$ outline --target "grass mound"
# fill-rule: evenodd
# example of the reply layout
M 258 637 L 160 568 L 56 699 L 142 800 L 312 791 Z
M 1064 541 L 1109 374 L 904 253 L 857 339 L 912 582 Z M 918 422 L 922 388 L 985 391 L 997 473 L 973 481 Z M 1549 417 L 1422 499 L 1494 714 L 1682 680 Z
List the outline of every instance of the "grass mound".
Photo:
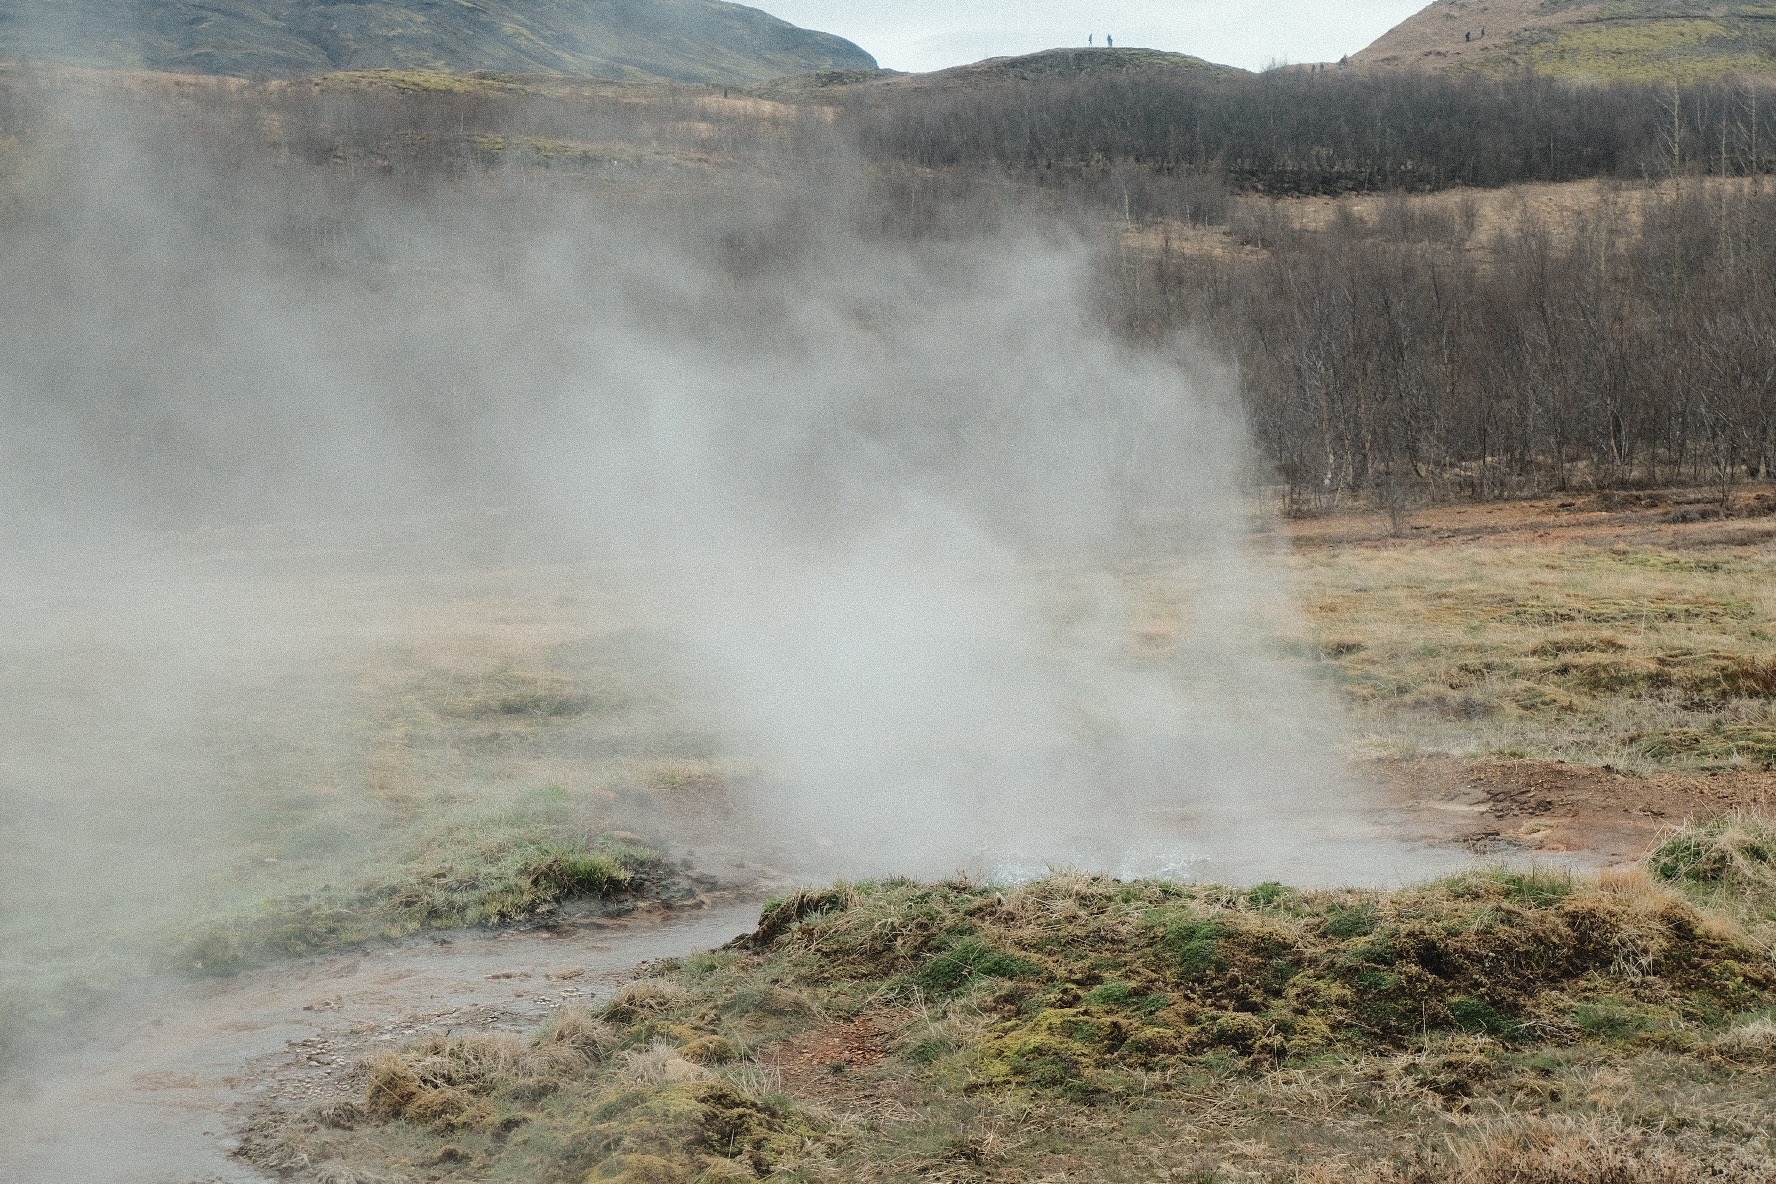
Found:
M 1655 876 L 1720 909 L 1753 921 L 1776 917 L 1776 826 L 1752 816 L 1725 817 L 1689 825 L 1671 835 L 1647 857 L 1647 866 Z
M 337 1174 L 425 1166 L 432 1178 L 691 1183 L 766 1178 L 814 1181 L 1072 1179 L 1331 1180 L 1386 1184 L 1583 1184 L 1776 1179 L 1776 965 L 1743 926 L 1776 904 L 1768 892 L 1776 829 L 1741 818 L 1682 830 L 1641 868 L 1588 879 L 1544 872 L 1478 871 L 1403 891 L 1298 892 L 1273 883 L 1246 890 L 1065 875 L 1017 887 L 894 881 L 801 892 L 768 905 L 755 932 L 723 950 L 656 966 L 593 1013 L 571 1012 L 529 1043 L 502 1036 L 428 1040 L 365 1065 L 361 1100 L 312 1115 L 281 1152 Z
M 1155 1074 L 1181 1078 L 1199 1064 L 1240 1060 L 1254 1067 L 1310 1064 L 1327 1056 L 1398 1052 L 1435 1035 L 1476 1034 L 1515 1044 L 1556 1037 L 1685 1047 L 1721 1016 L 1760 1004 L 1776 986 L 1776 970 L 1728 924 L 1641 876 L 1587 884 L 1562 875 L 1492 871 L 1396 893 L 1297 893 L 1271 885 L 1248 891 L 1061 877 L 1006 893 L 987 887 L 897 883 L 854 888 L 848 904 L 805 916 L 786 928 L 768 910 L 758 945 L 791 961 L 799 978 L 842 984 L 872 983 L 876 992 L 905 1001 L 950 999 L 966 991 L 990 1022 L 981 1039 L 950 1065 L 969 1088 L 1004 1086 L 1084 1097 L 1149 1089 Z
M 642 887 L 659 864 L 656 852 L 612 837 L 563 836 L 544 826 L 519 825 L 506 829 L 478 826 L 441 831 L 425 848 L 350 889 L 325 891 L 267 901 L 240 915 L 203 926 L 180 947 L 177 961 L 183 966 L 205 973 L 227 972 L 271 957 L 300 955 L 433 930 L 511 923 L 548 913 L 572 898 L 616 896 Z
M 274 1141 L 249 1140 L 246 1154 L 268 1168 L 348 1156 L 391 1128 L 408 1136 L 395 1141 L 402 1150 L 443 1142 L 422 1159 L 455 1167 L 467 1178 L 485 1178 L 491 1170 L 506 1178 L 651 1184 L 757 1180 L 798 1157 L 822 1129 L 784 1104 L 764 1099 L 691 1059 L 669 1041 L 637 1037 L 582 1009 L 567 1011 L 531 1041 L 495 1034 L 428 1039 L 398 1053 L 383 1054 L 362 1067 L 363 1099 L 314 1111 L 305 1126 Z

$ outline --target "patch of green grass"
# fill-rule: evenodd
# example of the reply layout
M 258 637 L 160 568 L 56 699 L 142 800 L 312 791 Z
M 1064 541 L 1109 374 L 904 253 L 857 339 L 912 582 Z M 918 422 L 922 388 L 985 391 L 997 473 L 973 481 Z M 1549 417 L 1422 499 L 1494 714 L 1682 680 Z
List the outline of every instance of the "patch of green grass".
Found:
M 1227 935 L 1227 928 L 1217 920 L 1191 917 L 1170 922 L 1165 927 L 1160 943 L 1175 961 L 1177 966 L 1187 975 L 1201 975 L 1216 967 L 1221 939 Z
M 934 998 L 947 998 L 984 979 L 1016 979 L 1036 976 L 1041 972 L 1034 963 L 968 937 L 932 958 L 912 974 L 913 981 Z
M 1570 1018 L 1580 1032 L 1590 1039 L 1614 1045 L 1631 1044 L 1660 1026 L 1660 1018 L 1656 1010 L 1629 999 L 1611 996 L 1605 996 L 1575 1003 L 1570 1010 Z
M 1532 869 L 1525 871 L 1518 871 L 1502 869 L 1492 873 L 1492 877 L 1506 888 L 1511 900 L 1541 908 L 1547 907 L 1571 895 L 1576 889 L 1577 883 L 1571 873 L 1563 870 Z
M 612 837 L 576 834 L 564 817 L 565 797 L 546 791 L 499 814 L 438 829 L 420 847 L 347 887 L 271 899 L 230 918 L 202 925 L 179 946 L 176 963 L 206 973 L 226 972 L 273 957 L 296 956 L 433 930 L 511 923 L 547 913 L 569 899 L 613 897 L 639 887 L 659 864 L 656 852 Z
M 1373 933 L 1380 922 L 1380 912 L 1377 905 L 1370 903 L 1342 904 L 1335 903 L 1326 907 L 1321 929 L 1326 936 L 1337 939 L 1364 937 Z
M 1644 861 L 1652 876 L 1677 888 L 1692 899 L 1730 915 L 1776 947 L 1776 826 L 1759 817 L 1742 815 L 1718 818 L 1688 825 L 1668 836 Z

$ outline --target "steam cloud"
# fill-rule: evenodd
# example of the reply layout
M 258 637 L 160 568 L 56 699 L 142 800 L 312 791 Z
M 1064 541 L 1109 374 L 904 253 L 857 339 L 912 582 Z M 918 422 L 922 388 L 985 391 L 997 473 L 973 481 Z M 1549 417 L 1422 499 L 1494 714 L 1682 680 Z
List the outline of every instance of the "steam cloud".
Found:
M 1058 865 L 1122 872 L 1373 881 L 1396 849 L 1366 841 L 1331 750 L 1337 721 L 1271 644 L 1290 604 L 1253 539 L 1246 453 L 1228 374 L 1186 345 L 1146 352 L 1118 341 L 1092 312 L 1093 252 L 1067 235 L 1004 230 L 912 244 L 858 231 L 859 191 L 732 185 L 644 212 L 492 178 L 416 195 L 305 171 L 199 162 L 105 111 L 67 114 L 82 150 L 15 188 L 0 288 L 0 593 L 8 620 L 0 808 L 19 847 L 1 887 L 13 927 L 131 904 L 142 916 L 189 891 L 230 890 L 209 849 L 218 817 L 253 826 L 318 826 L 303 804 L 355 762 L 351 653 L 399 634 L 353 590 L 401 585 L 419 599 L 480 564 L 590 563 L 604 594 L 675 639 L 682 692 L 751 763 L 735 838 L 799 874 L 1020 874 Z M 234 738 L 204 731 L 201 703 L 239 696 L 262 699 L 311 737 L 281 773 L 242 775 Z M 493 507 L 505 513 L 468 546 L 443 521 Z

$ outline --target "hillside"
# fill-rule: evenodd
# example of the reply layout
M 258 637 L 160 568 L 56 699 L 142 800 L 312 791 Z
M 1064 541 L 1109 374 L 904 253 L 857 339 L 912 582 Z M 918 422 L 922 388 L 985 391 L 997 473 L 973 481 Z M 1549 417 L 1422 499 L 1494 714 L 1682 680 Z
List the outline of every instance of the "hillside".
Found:
M 926 74 L 901 76 L 900 85 L 916 82 L 928 85 L 949 85 L 1103 75 L 1191 73 L 1201 71 L 1228 73 L 1244 73 L 1236 68 L 1216 65 L 1200 58 L 1180 53 L 1146 49 L 1089 49 L 1060 49 L 1013 57 L 996 58 Z
M 912 91 L 944 93 L 961 92 L 1029 83 L 1052 83 L 1073 80 L 1119 78 L 1137 81 L 1157 81 L 1188 75 L 1231 75 L 1247 73 L 1234 67 L 1218 65 L 1187 54 L 1146 49 L 1073 48 L 997 58 L 925 73 L 904 73 L 893 71 L 825 71 L 779 80 L 764 90 L 772 97 L 794 98 L 820 91 L 863 87 L 901 93 Z
M 1605 3 L 1564 0 L 1438 0 L 1393 29 L 1352 59 L 1357 66 L 1473 70 L 1495 74 L 1526 66 L 1544 74 L 1576 79 L 1655 82 L 1704 82 L 1751 74 L 1776 79 L 1776 3 L 1689 3 L 1682 0 L 1609 0 Z
M 809 71 L 874 69 L 873 57 L 843 38 L 799 28 L 755 9 L 713 0 L 368 0 L 354 3 L 272 0 L 0 0 L 0 58 L 24 58 L 100 67 L 127 67 L 192 74 L 289 76 L 362 69 L 480 70 L 746 84 Z

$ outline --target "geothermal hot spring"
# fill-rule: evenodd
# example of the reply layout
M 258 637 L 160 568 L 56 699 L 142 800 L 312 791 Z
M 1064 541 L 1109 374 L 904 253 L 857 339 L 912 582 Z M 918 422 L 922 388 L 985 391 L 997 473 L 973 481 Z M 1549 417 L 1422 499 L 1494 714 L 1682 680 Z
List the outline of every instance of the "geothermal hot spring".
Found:
M 208 1075 L 282 1047 L 304 1013 L 242 1014 L 240 988 L 167 978 L 167 955 L 206 919 L 355 882 L 369 868 L 396 865 L 410 836 L 461 835 L 538 795 L 661 842 L 673 858 L 799 882 L 886 875 L 1022 878 L 1062 867 L 1130 876 L 1369 883 L 1413 878 L 1444 859 L 1392 839 L 1341 760 L 1338 709 L 1298 656 L 1296 610 L 1235 400 L 1237 377 L 1188 340 L 1135 346 L 1110 330 L 1095 302 L 1093 250 L 1065 233 L 979 232 L 919 245 L 857 233 L 839 196 L 778 211 L 741 201 L 700 219 L 615 213 L 584 201 L 328 198 L 335 222 L 322 244 L 284 233 L 317 195 L 269 184 L 227 191 L 125 153 L 71 170 L 56 203 L 8 231 L 0 303 L 0 612 L 0 807 L 10 847 L 0 874 L 0 993 L 14 1040 L 12 1179 L 149 1179 L 148 1165 L 211 1164 L 227 1131 Z M 141 1092 L 156 1066 L 179 1093 L 180 1119 Z M 157 1006 L 184 1043 L 143 1044 Z M 395 1008 L 366 984 L 341 1007 Z M 234 1037 L 202 1018 L 234 1015 Z

